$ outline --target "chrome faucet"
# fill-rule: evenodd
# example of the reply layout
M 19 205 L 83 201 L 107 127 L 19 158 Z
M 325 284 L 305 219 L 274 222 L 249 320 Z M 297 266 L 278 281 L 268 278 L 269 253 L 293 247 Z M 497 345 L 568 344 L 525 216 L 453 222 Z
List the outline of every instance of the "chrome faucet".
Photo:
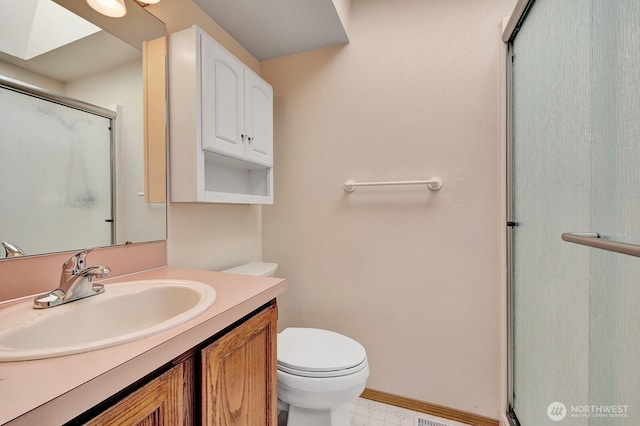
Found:
M 25 252 L 16 245 L 12 243 L 9 241 L 2 241 L 1 244 L 3 248 L 5 251 L 5 257 L 9 258 L 11 257 L 15 257 L 24 256 Z
M 102 265 L 97 265 L 85 267 L 87 254 L 96 249 L 86 249 L 75 254 L 65 261 L 62 266 L 62 270 L 59 287 L 45 294 L 38 296 L 34 301 L 34 308 L 38 309 L 56 306 L 99 294 L 104 292 L 104 285 L 92 282 L 95 277 L 102 278 L 106 276 L 110 271 L 109 267 Z

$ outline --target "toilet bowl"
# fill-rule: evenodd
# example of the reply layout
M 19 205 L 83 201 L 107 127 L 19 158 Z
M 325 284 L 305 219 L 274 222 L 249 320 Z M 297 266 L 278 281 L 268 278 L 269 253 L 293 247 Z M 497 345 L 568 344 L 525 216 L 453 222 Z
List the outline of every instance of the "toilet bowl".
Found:
M 348 404 L 363 392 L 369 373 L 369 369 L 365 348 L 356 341 L 346 336 L 332 331 L 314 328 L 289 327 L 277 335 L 277 363 L 278 409 L 283 411 L 287 420 L 286 426 L 349 426 Z M 277 268 L 277 264 L 254 263 L 243 265 L 224 271 L 243 274 L 268 276 L 273 274 Z
M 311 328 L 298 328 L 290 327 L 278 334 L 277 378 L 278 382 L 278 397 L 281 409 L 288 412 L 287 426 L 349 426 L 348 404 L 363 392 L 369 373 L 369 368 L 364 347 L 349 337 L 327 330 Z

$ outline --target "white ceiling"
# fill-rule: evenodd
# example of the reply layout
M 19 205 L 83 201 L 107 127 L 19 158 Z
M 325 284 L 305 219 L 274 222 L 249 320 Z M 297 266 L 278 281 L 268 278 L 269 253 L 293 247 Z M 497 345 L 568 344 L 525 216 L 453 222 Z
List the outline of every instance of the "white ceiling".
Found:
M 103 31 L 97 33 L 28 60 L 24 60 L 0 51 L 0 60 L 64 83 L 78 79 L 133 61 L 141 56 L 141 52 L 126 43 Z
M 192 0 L 236 40 L 260 61 L 273 59 L 350 41 L 332 0 Z
M 336 44 L 347 43 L 348 37 L 333 0 L 192 0 L 260 61 L 291 55 Z M 101 31 L 28 60 L 22 59 L 0 48 L 0 61 L 4 61 L 63 82 L 71 81 L 101 70 L 129 62 L 140 56 L 139 51 L 105 32 Z M 39 0 L 0 0 L 0 30 L 12 28 L 24 32 L 32 27 L 31 23 L 22 22 L 18 24 L 16 12 L 18 6 L 22 14 L 29 10 L 29 5 Z M 81 15 L 93 13 L 83 0 L 53 0 L 73 10 Z M 128 15 L 141 14 L 150 15 L 131 0 L 125 0 L 129 10 Z M 101 21 L 102 16 L 92 16 L 91 20 L 107 27 L 114 19 Z M 110 33 L 123 27 L 123 18 L 114 23 L 115 28 L 108 28 Z M 15 39 L 16 35 L 1 34 L 0 39 Z M 128 39 L 129 35 L 117 34 L 121 38 L 136 46 Z M 52 24 L 58 31 L 67 24 Z M 11 18 L 5 23 L 3 17 Z M 134 29 L 141 26 L 133 25 Z

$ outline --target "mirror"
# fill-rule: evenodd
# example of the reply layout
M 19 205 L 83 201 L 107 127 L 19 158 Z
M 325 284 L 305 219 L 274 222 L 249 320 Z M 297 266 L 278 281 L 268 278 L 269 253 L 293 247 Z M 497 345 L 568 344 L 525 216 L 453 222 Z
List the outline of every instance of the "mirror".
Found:
M 128 12 L 124 18 L 108 18 L 93 11 L 83 0 L 1 0 L 0 5 L 0 76 L 105 109 L 116 111 L 111 170 L 111 182 L 101 182 L 114 188 L 112 209 L 115 222 L 111 236 L 104 245 L 134 243 L 166 239 L 166 205 L 164 200 L 148 199 L 146 159 L 149 123 L 145 118 L 147 93 L 143 86 L 143 60 L 143 42 L 165 36 L 165 25 L 133 0 L 125 0 Z M 78 235 L 68 241 L 48 223 L 38 223 L 38 217 L 46 217 L 46 210 L 28 217 L 7 213 L 0 209 L 0 241 L 9 241 L 29 255 L 33 255 L 86 248 L 93 245 L 90 241 L 83 242 Z M 70 24 L 56 24 L 48 11 L 52 9 L 67 9 L 96 25 L 87 24 L 90 34 L 41 54 L 51 46 L 29 48 L 26 57 L 33 56 L 29 59 L 23 59 L 6 45 L 6 40 L 19 41 L 23 35 L 33 40 L 38 34 L 37 24 L 44 22 L 51 33 L 43 39 L 50 42 L 64 31 Z M 17 155 L 11 161 L 25 161 L 17 168 L 43 182 L 54 178 L 46 176 L 38 164 L 51 159 L 51 147 L 47 149 L 30 149 L 29 156 Z M 21 180 L 4 177 L 0 183 L 3 205 L 26 202 L 25 194 L 19 199 L 8 198 L 9 193 L 20 192 Z M 35 237 L 19 235 L 17 223 L 28 220 L 28 227 L 42 239 L 51 238 L 46 244 L 27 243 Z M 34 119 L 22 125 L 23 133 L 34 133 L 42 123 Z M 82 219 L 76 226 L 77 234 L 90 234 L 94 231 Z M 85 161 L 80 169 L 92 179 L 97 179 L 91 171 L 91 165 Z M 164 117 L 165 105 L 162 97 L 160 110 L 154 105 L 156 114 Z M 0 126 L 4 127 L 10 119 L 0 115 Z M 66 199 L 78 200 L 77 194 L 67 194 Z M 164 146 L 164 122 L 160 134 Z M 66 142 L 65 153 L 69 151 L 71 142 Z M 1 250 L 0 259 L 4 259 L 5 253 Z M 4 34 L 4 30 L 12 30 L 11 34 Z M 108 150 L 99 155 L 110 155 Z M 44 158 L 30 157 L 43 154 Z M 162 179 L 166 182 L 166 174 L 162 174 Z M 49 119 L 55 114 L 48 112 Z

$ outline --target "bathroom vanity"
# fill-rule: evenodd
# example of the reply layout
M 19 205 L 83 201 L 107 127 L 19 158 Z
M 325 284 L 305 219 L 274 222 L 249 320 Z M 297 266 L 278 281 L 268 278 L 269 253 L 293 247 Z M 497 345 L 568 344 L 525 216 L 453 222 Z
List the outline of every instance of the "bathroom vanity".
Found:
M 112 399 L 117 402 L 107 401 L 71 423 L 94 425 L 109 424 L 191 425 L 195 424 L 214 425 L 232 424 L 255 425 L 276 425 L 277 403 L 276 374 L 276 303 L 271 301 L 268 305 L 235 324 L 227 331 L 179 357 L 144 380 L 132 390 L 127 389 Z
M 286 290 L 286 281 L 278 278 L 256 277 L 210 271 L 167 268 L 153 270 L 105 281 L 106 292 L 110 284 L 133 280 L 166 279 L 184 279 L 203 282 L 215 287 L 218 299 L 208 310 L 191 320 L 166 331 L 138 340 L 108 348 L 77 354 L 38 360 L 0 363 L 0 398 L 3 402 L 0 412 L 0 424 L 21 425 L 63 424 L 70 421 L 74 424 L 258 424 L 275 425 L 277 408 L 276 377 L 276 327 L 277 307 L 275 299 Z

